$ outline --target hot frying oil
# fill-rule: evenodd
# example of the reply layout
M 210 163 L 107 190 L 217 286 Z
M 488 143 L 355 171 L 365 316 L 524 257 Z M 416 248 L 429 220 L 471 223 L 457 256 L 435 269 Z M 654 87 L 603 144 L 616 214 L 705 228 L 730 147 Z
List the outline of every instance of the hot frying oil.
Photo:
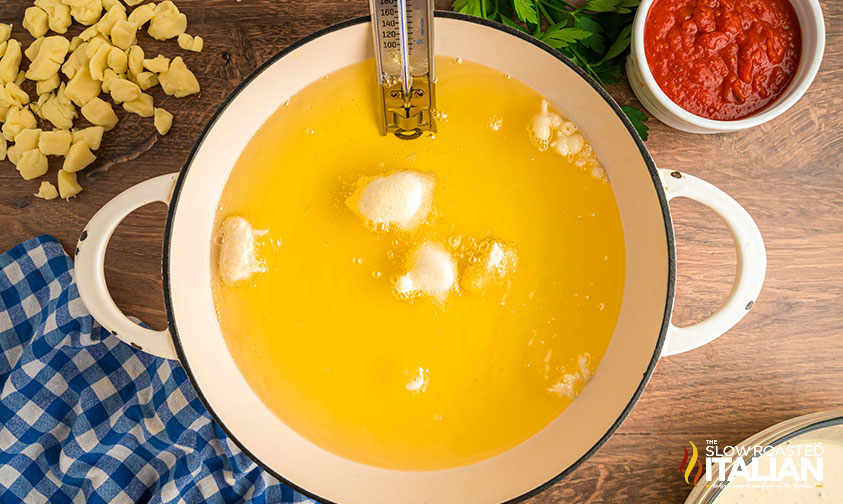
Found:
M 478 461 L 506 450 L 532 436 L 565 410 L 595 372 L 612 336 L 619 313 L 624 275 L 624 243 L 619 214 L 609 180 L 599 171 L 551 148 L 538 150 L 528 130 L 543 98 L 528 86 L 497 71 L 465 60 L 437 59 L 438 132 L 411 141 L 380 135 L 374 63 L 353 64 L 307 86 L 272 116 L 244 149 L 221 196 L 218 222 L 233 215 L 245 218 L 257 230 L 256 255 L 264 267 L 245 281 L 225 284 L 214 271 L 214 293 L 222 331 L 239 369 L 267 406 L 297 432 L 328 450 L 357 461 L 395 469 L 440 469 Z M 395 281 L 406 272 L 407 258 L 420 244 L 430 242 L 453 257 L 458 275 L 466 275 L 482 243 L 501 243 L 518 256 L 502 282 L 470 292 L 458 283 L 443 298 L 396 296 Z M 410 169 L 434 180 L 430 211 L 414 229 L 375 229 L 349 208 L 346 200 L 367 180 Z

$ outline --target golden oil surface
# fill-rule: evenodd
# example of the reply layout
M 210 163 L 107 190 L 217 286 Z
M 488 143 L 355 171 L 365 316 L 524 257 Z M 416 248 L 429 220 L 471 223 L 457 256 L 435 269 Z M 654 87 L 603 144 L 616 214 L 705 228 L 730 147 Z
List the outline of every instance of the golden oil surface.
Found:
M 214 274 L 214 294 L 223 335 L 240 370 L 267 406 L 294 430 L 324 448 L 352 460 L 395 469 L 440 469 L 478 461 L 509 449 L 538 432 L 564 410 L 588 380 L 580 374 L 581 363 L 593 373 L 609 343 L 618 318 L 624 278 L 624 244 L 620 218 L 610 184 L 565 157 L 533 147 L 527 126 L 540 107 L 541 96 L 523 83 L 476 63 L 438 58 L 437 100 L 441 116 L 436 134 L 410 141 L 380 135 L 373 62 L 356 63 L 306 87 L 273 115 L 245 148 L 222 194 L 217 220 L 240 215 L 265 232 L 257 241 L 257 253 L 267 270 L 240 284 L 226 285 Z M 518 267 L 508 284 L 482 295 L 453 292 L 443 304 L 426 298 L 398 299 L 391 288 L 412 248 L 425 240 L 439 241 L 458 258 L 460 272 L 466 263 L 465 251 L 485 238 L 502 239 L 518 248 Z M 413 232 L 374 233 L 344 203 L 361 179 L 410 168 L 436 176 L 432 215 Z M 570 396 L 553 388 L 567 379 L 574 393 Z M 407 386 L 422 372 L 425 377 L 422 389 Z

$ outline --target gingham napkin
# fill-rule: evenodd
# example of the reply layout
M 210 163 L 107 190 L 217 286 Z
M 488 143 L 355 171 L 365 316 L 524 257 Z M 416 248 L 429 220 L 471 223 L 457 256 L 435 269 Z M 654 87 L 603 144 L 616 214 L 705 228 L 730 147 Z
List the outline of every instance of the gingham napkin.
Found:
M 73 263 L 53 237 L 43 236 L 24 242 L 0 256 L 0 503 L 228 503 L 232 502 L 285 503 L 311 502 L 262 470 L 229 440 L 223 431 L 216 426 L 195 393 L 180 363 L 151 356 L 126 345 L 96 324 L 83 306 L 74 282 Z

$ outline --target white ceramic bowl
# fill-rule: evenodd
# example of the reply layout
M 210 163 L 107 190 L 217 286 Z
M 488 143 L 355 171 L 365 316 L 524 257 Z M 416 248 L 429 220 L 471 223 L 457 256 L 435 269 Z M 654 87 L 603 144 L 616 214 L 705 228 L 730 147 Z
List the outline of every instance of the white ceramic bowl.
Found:
M 659 86 L 654 77 L 647 62 L 644 46 L 644 34 L 647 15 L 654 0 L 642 0 L 639 6 L 633 23 L 631 49 L 626 65 L 628 80 L 633 91 L 645 108 L 655 117 L 667 125 L 680 130 L 695 133 L 716 133 L 742 130 L 762 124 L 782 114 L 800 99 L 810 86 L 820 66 L 825 46 L 825 30 L 822 10 L 818 0 L 791 0 L 800 24 L 802 35 L 802 47 L 799 65 L 792 81 L 780 96 L 771 104 L 758 113 L 742 119 L 727 121 L 709 119 L 694 114 L 684 109 L 672 101 Z
M 843 424 L 843 410 L 835 410 L 813 413 L 793 418 L 772 426 L 748 438 L 739 444 L 737 447 L 750 450 L 754 447 L 777 446 L 785 442 L 807 434 L 819 435 L 826 429 L 831 427 L 838 428 Z M 723 490 L 720 486 L 710 484 L 702 477 L 686 499 L 685 504 L 716 504 Z M 728 464 L 726 474 L 730 474 L 733 464 Z M 825 466 L 830 473 L 838 468 Z M 746 462 L 751 463 L 753 457 L 747 457 Z M 829 504 L 835 501 L 829 500 Z
M 80 296 L 96 320 L 119 338 L 141 350 L 180 361 L 203 402 L 218 423 L 245 452 L 278 477 L 322 501 L 349 504 L 434 504 L 441 503 L 482 504 L 504 502 L 530 495 L 572 471 L 607 440 L 631 410 L 661 356 L 691 350 L 723 334 L 745 315 L 757 298 L 764 279 L 766 259 L 762 236 L 749 215 L 737 202 L 713 186 L 690 175 L 657 168 L 620 108 L 601 87 L 555 50 L 521 32 L 477 18 L 451 13 L 437 13 L 435 36 L 437 54 L 474 61 L 504 72 L 534 88 L 579 125 L 594 147 L 612 183 L 623 225 L 626 256 L 625 286 L 621 310 L 613 338 L 592 380 L 572 405 L 538 434 L 498 456 L 465 466 L 433 471 L 397 471 L 366 465 L 337 456 L 310 442 L 275 416 L 250 387 L 229 352 L 218 323 L 211 291 L 211 247 L 217 203 L 233 166 L 252 136 L 279 106 L 310 83 L 341 68 L 372 57 L 372 30 L 367 18 L 359 18 L 324 30 L 292 45 L 255 71 L 223 104 L 201 136 L 181 173 L 160 176 L 128 189 L 97 212 L 80 239 L 76 254 L 76 275 Z M 724 220 L 734 236 L 738 262 L 734 288 L 723 306 L 708 319 L 689 327 L 675 327 L 670 321 L 675 279 L 675 250 L 668 201 L 677 197 L 691 198 L 711 208 Z M 170 325 L 166 331 L 144 330 L 123 315 L 107 292 L 103 264 L 109 238 L 121 220 L 139 206 L 158 200 L 170 205 L 163 255 L 164 296 Z

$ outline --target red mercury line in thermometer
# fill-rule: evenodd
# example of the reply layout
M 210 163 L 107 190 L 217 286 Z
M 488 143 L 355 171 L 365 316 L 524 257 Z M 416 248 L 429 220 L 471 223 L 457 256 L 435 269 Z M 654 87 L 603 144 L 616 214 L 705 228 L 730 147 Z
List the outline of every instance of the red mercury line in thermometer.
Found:
M 409 25 L 407 9 L 407 0 L 398 0 L 399 34 L 399 39 L 400 51 L 399 55 L 402 71 L 402 87 L 405 106 L 410 106 L 412 83 L 412 76 L 410 70 L 410 52 L 409 48 L 411 41 L 409 33 Z
M 370 0 L 370 9 L 372 13 L 378 68 L 383 82 L 393 79 L 403 79 L 406 70 L 409 82 L 414 77 L 427 76 L 433 81 L 435 75 L 432 56 L 433 52 L 432 28 L 433 8 L 432 2 L 425 0 Z

